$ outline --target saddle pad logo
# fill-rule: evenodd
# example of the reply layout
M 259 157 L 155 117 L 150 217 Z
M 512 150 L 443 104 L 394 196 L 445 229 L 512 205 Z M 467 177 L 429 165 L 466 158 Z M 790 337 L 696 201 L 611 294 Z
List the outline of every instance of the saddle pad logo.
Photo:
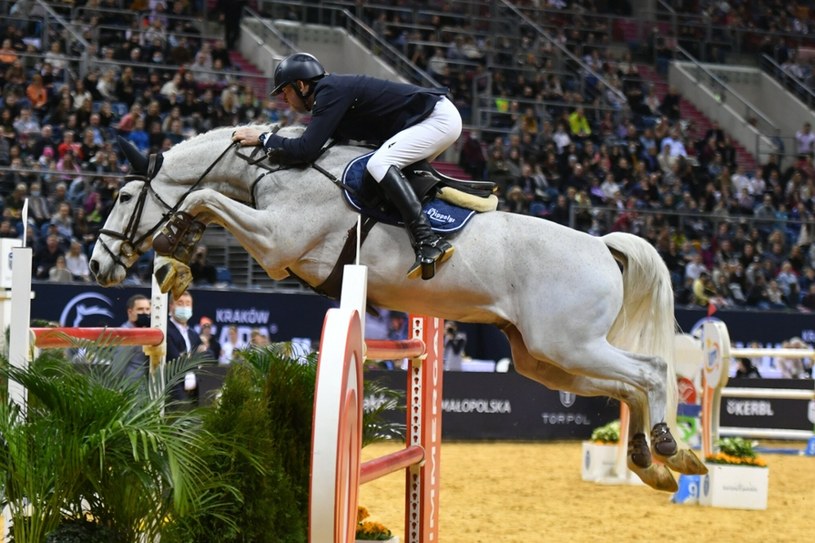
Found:
M 438 198 L 435 198 L 424 204 L 423 210 L 435 232 L 448 233 L 458 231 L 466 225 L 476 212 L 453 205 Z M 346 167 L 341 181 L 355 191 L 360 191 L 365 172 L 365 168 L 368 160 L 373 153 L 369 153 L 353 159 Z M 364 207 L 357 197 L 346 190 L 342 190 L 347 202 L 356 210 L 366 215 L 371 216 L 384 223 L 394 225 L 403 225 L 401 217 L 383 212 L 381 210 Z

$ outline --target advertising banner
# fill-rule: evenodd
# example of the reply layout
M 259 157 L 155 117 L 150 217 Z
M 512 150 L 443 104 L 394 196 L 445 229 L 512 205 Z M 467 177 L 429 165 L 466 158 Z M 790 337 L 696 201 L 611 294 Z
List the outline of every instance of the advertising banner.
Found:
M 620 417 L 619 405 L 616 401 L 601 397 L 593 398 L 578 397 L 569 393 L 554 391 L 516 373 L 446 372 L 444 376 L 442 434 L 445 439 L 474 440 L 528 440 L 587 439 L 595 427 L 603 425 Z M 404 371 L 368 371 L 365 379 L 375 379 L 390 388 L 405 391 L 406 376 Z M 392 413 L 392 420 L 404 420 L 404 411 Z M 365 397 L 366 405 L 383 400 L 375 397 Z
M 721 402 L 720 421 L 721 426 L 745 428 L 759 428 L 805 430 L 813 430 L 814 420 L 810 420 L 809 412 L 812 402 L 805 400 L 775 399 L 724 397 Z M 813 381 L 808 379 L 743 379 L 731 378 L 727 384 L 728 388 L 801 389 L 813 391 Z

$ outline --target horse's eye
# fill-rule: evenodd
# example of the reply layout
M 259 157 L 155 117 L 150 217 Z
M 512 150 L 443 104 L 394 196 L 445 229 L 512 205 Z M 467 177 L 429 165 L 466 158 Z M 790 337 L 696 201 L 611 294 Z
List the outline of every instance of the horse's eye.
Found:
M 121 193 L 119 197 L 119 199 L 121 203 L 125 203 L 129 201 L 132 197 L 132 195 L 127 193 Z

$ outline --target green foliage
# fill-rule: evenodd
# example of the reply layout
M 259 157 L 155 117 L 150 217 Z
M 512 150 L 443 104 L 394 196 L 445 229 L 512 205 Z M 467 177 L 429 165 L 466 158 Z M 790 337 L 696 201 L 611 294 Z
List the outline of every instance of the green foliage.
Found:
M 75 519 L 71 519 L 62 522 L 60 526 L 46 537 L 45 543 L 113 543 L 117 541 L 117 535 L 115 531 L 109 528 L 88 520 Z
M 294 357 L 285 343 L 241 352 L 229 371 L 220 396 L 212 406 L 193 410 L 178 408 L 168 401 L 172 387 L 182 381 L 185 373 L 203 361 L 192 356 L 167 365 L 166 386 L 145 386 L 122 373 L 125 361 L 116 359 L 123 352 L 109 342 L 92 343 L 77 341 L 72 349 L 75 362 L 69 362 L 61 350 L 47 351 L 23 371 L 0 359 L 0 377 L 13 379 L 28 389 L 27 408 L 9 403 L 5 390 L 0 395 L 0 467 L 3 503 L 10 506 L 15 543 L 128 542 L 160 536 L 162 543 L 302 543 L 306 538 L 312 416 L 317 356 Z M 366 380 L 366 396 L 375 398 L 363 416 L 364 442 L 400 437 L 405 425 L 385 422 L 383 413 L 398 404 L 402 394 Z
M 366 379 L 364 381 L 364 396 L 369 403 L 365 406 L 363 414 L 362 431 L 362 443 L 363 447 L 375 442 L 394 439 L 403 440 L 405 436 L 405 424 L 400 422 L 394 422 L 387 419 L 385 414 L 389 411 L 404 411 L 404 394 L 400 391 L 389 388 L 373 379 Z
M 755 458 L 756 454 L 751 443 L 743 438 L 737 437 L 733 437 L 729 438 L 724 438 L 717 441 L 717 445 L 722 453 L 735 457 L 742 458 Z
M 755 453 L 752 443 L 740 437 L 719 439 L 715 444 L 719 447 L 719 451 L 712 455 L 706 456 L 705 462 L 712 464 L 721 464 L 742 466 L 767 467 L 766 461 Z
M 40 543 L 71 519 L 83 519 L 87 512 L 100 527 L 106 528 L 106 540 L 112 543 L 136 541 L 140 532 L 150 539 L 158 535 L 166 518 L 204 509 L 217 509 L 220 504 L 200 501 L 207 489 L 205 485 L 207 467 L 199 458 L 209 446 L 210 438 L 193 414 L 179 412 L 163 416 L 162 411 L 168 387 L 151 400 L 139 384 L 122 375 L 118 361 L 106 357 L 114 351 L 110 345 L 97 345 L 77 341 L 74 347 L 86 352 L 86 360 L 98 362 L 104 359 L 110 363 L 81 366 L 69 362 L 57 351 L 48 352 L 24 370 L 0 363 L 0 374 L 25 386 L 28 392 L 28 406 L 10 404 L 5 393 L 0 405 L 0 470 L 3 474 L 3 505 L 9 505 L 12 518 L 12 533 L 16 543 Z M 173 366 L 169 371 L 168 388 L 183 378 L 185 366 Z
M 275 344 L 268 347 L 243 351 L 229 369 L 220 397 L 204 417 L 204 428 L 217 437 L 217 453 L 209 455 L 210 468 L 238 491 L 241 498 L 232 500 L 229 513 L 236 527 L 230 530 L 217 518 L 207 515 L 182 519 L 163 532 L 162 543 L 221 543 L 266 542 L 297 543 L 306 541 L 306 534 L 313 394 L 316 374 L 316 359 L 314 355 L 303 359 L 290 357 L 285 344 Z
M 603 426 L 594 429 L 591 435 L 591 440 L 595 442 L 604 443 L 617 443 L 620 438 L 620 420 L 615 420 Z

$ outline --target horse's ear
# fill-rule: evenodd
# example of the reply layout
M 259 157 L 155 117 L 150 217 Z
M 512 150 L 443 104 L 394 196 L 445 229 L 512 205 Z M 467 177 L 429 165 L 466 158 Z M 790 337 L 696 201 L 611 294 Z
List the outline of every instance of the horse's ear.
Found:
M 119 145 L 132 167 L 132 171 L 136 174 L 147 175 L 149 162 L 148 158 L 140 153 L 134 144 L 120 136 L 117 137 Z

